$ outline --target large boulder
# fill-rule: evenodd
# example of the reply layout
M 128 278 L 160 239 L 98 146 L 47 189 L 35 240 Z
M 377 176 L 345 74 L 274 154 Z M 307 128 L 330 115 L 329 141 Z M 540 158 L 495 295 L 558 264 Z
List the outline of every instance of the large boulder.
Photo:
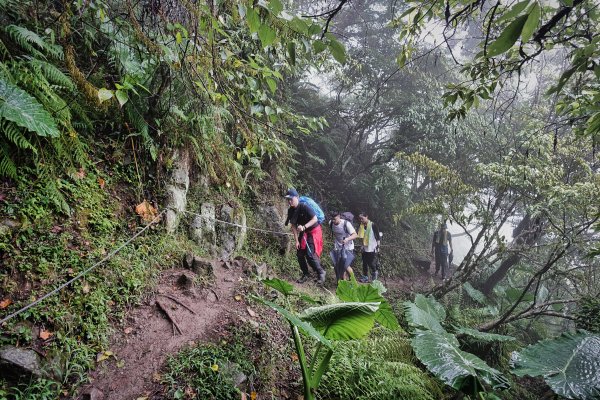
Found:
M 217 240 L 215 225 L 215 207 L 213 203 L 206 202 L 201 205 L 200 215 L 195 215 L 190 224 L 190 237 L 201 246 L 205 246 L 210 249 L 216 245 L 216 238 Z
M 246 215 L 243 207 L 240 206 L 235 208 L 225 203 L 221 208 L 219 216 L 222 222 L 217 225 L 217 239 L 218 245 L 221 250 L 220 258 L 227 259 L 236 251 L 241 250 L 245 240 L 247 231 L 247 227 Z
M 32 350 L 20 348 L 9 345 L 0 348 L 0 376 L 5 379 L 10 381 L 27 380 L 31 379 L 33 377 L 40 377 L 44 376 L 40 360 L 38 354 Z
M 285 221 L 287 218 L 287 210 L 272 204 L 265 204 L 258 207 L 257 212 L 258 219 L 264 224 L 266 230 L 273 232 L 282 232 L 280 233 L 265 233 L 278 243 L 278 246 L 282 254 L 288 252 L 292 243 L 291 236 L 286 233 L 291 232 L 289 228 L 285 226 Z
M 174 151 L 173 157 L 173 168 L 169 182 L 166 186 L 166 208 L 168 208 L 165 218 L 165 224 L 168 232 L 172 232 L 178 227 L 181 217 L 181 213 L 186 210 L 187 200 L 187 194 L 189 187 L 189 179 L 191 162 L 189 154 L 187 150 L 179 149 Z

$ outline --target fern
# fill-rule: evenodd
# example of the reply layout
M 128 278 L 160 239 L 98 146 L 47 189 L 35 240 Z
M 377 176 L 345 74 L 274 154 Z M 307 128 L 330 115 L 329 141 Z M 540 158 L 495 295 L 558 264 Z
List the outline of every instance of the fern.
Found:
M 57 85 L 58 85 L 58 88 L 66 89 L 70 91 L 74 91 L 76 87 L 73 81 L 59 69 L 53 64 L 41 60 L 33 59 L 30 63 L 35 69 L 39 70 L 48 81 Z
M 14 25 L 8 25 L 5 29 L 9 36 L 23 49 L 35 56 L 42 58 L 46 55 L 48 55 L 56 59 L 62 59 L 64 55 L 61 46 L 55 44 L 47 43 L 44 39 L 34 32 L 22 26 Z
M 3 120 L 5 121 L 0 121 L 0 132 L 12 143 L 21 149 L 29 149 L 36 153 L 37 153 L 37 150 L 29 141 L 15 124 L 9 121 Z
M 16 165 L 11 158 L 8 150 L 6 145 L 0 145 L 0 176 L 6 176 L 15 179 L 17 176 L 17 169 Z

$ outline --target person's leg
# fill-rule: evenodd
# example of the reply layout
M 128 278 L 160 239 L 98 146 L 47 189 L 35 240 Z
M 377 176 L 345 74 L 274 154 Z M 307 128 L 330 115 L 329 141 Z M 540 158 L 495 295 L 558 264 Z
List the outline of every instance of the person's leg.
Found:
M 346 280 L 350 280 L 351 274 L 353 274 L 353 270 L 352 267 L 348 266 L 344 274 L 344 279 Z
M 373 273 L 374 269 L 374 265 L 375 253 L 373 252 L 364 252 L 363 255 L 363 274 L 362 281 L 368 282 L 369 278 L 369 272 Z
M 321 266 L 319 257 L 316 253 L 314 243 L 311 235 L 306 235 L 307 239 L 307 243 L 306 244 L 308 248 L 306 252 L 306 259 L 311 267 L 317 274 L 319 283 L 324 283 L 325 277 L 325 272 Z
M 448 270 L 448 253 L 446 248 L 444 252 L 443 250 L 441 254 L 440 260 L 442 275 L 442 279 L 446 279 L 446 275 Z
M 309 275 L 309 273 L 306 258 L 306 250 L 304 249 L 298 249 L 296 253 L 298 262 L 301 270 L 302 272 L 302 276 L 298 279 L 297 283 L 303 283 L 308 279 Z
M 442 256 L 441 252 L 437 249 L 435 251 L 435 275 L 437 275 L 439 273 L 441 266 L 443 256 Z

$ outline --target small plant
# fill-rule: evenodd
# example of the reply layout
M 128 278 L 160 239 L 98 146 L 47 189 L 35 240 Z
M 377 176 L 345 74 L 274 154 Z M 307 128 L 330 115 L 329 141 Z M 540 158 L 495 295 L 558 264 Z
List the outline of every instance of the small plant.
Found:
M 328 368 L 335 349 L 334 341 L 359 339 L 363 337 L 373 328 L 375 320 L 388 327 L 395 328 L 399 326 L 387 302 L 381 295 L 385 290 L 379 281 L 369 285 L 358 285 L 352 276 L 352 282 L 346 282 L 338 287 L 337 296 L 347 302 L 330 304 L 308 308 L 302 313 L 297 315 L 289 310 L 290 305 L 288 297 L 296 294 L 292 285 L 285 281 L 278 279 L 271 279 L 262 281 L 268 286 L 283 294 L 286 308 L 264 299 L 256 297 L 254 298 L 260 302 L 274 309 L 286 318 L 290 326 L 302 374 L 305 400 L 313 400 L 322 378 Z M 305 351 L 300 332 L 316 340 L 317 344 L 309 364 Z

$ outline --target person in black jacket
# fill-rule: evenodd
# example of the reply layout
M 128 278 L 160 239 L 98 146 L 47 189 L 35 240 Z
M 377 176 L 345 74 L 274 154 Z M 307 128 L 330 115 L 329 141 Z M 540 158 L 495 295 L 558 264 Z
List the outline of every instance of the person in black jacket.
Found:
M 435 274 L 437 275 L 441 268 L 442 279 L 446 279 L 446 275 L 448 271 L 448 262 L 449 256 L 451 256 L 453 252 L 452 245 L 452 238 L 450 232 L 447 231 L 447 224 L 442 223 L 439 230 L 434 233 L 432 243 L 431 256 L 433 257 L 435 252 L 435 261 L 436 269 Z

